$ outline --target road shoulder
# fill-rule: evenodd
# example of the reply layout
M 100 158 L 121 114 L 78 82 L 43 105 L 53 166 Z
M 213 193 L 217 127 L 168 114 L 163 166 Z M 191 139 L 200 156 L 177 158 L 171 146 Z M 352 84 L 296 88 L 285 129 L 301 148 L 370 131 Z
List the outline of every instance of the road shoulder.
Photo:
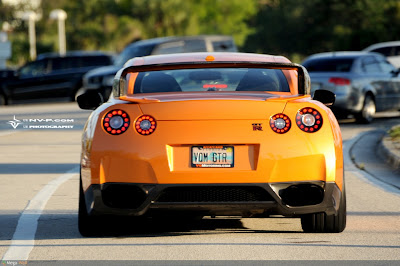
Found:
M 382 139 L 385 136 L 386 132 L 382 130 L 376 130 L 363 133 L 353 144 L 350 149 L 350 157 L 356 167 L 372 176 L 378 180 L 394 187 L 400 190 L 400 172 L 398 168 L 388 167 L 389 157 L 393 155 L 388 148 L 384 146 Z

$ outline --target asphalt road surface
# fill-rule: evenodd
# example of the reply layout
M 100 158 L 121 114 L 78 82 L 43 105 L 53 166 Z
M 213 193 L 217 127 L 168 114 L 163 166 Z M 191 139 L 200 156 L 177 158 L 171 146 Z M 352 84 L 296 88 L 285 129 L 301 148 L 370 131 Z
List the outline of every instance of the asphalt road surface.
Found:
M 375 172 L 375 166 L 371 164 L 368 172 L 358 169 L 352 162 L 357 154 L 350 154 L 360 144 L 358 140 L 367 132 L 375 130 L 386 130 L 400 122 L 400 113 L 385 113 L 369 125 L 354 124 L 352 120 L 340 121 L 344 142 L 346 187 L 347 191 L 348 221 L 346 230 L 339 234 L 307 234 L 302 232 L 299 219 L 278 217 L 266 219 L 256 218 L 220 217 L 204 219 L 190 224 L 176 224 L 163 221 L 136 225 L 126 221 L 116 221 L 110 234 L 95 238 L 82 238 L 77 229 L 78 177 L 81 131 L 90 112 L 79 110 L 75 103 L 37 104 L 0 107 L 0 256 L 4 265 L 15 260 L 20 264 L 25 262 L 46 261 L 92 260 L 114 262 L 120 260 L 146 260 L 166 263 L 170 260 L 201 260 L 210 261 L 243 260 L 284 260 L 288 261 L 305 260 L 333 261 L 340 260 L 380 260 L 400 265 L 400 190 L 384 182 L 386 178 L 400 178 L 398 174 L 389 169 L 385 172 Z M 372 161 L 377 161 L 374 145 L 364 141 L 361 153 Z M 56 128 L 39 129 L 43 125 Z M 373 175 L 379 175 L 380 181 Z

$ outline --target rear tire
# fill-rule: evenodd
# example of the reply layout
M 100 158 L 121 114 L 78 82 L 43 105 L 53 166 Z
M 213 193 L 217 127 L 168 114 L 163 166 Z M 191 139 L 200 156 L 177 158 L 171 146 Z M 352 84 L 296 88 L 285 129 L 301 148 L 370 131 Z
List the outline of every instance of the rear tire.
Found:
M 345 190 L 343 189 L 342 197 L 340 203 L 337 215 L 327 215 L 324 213 L 308 214 L 301 217 L 301 223 L 303 231 L 307 233 L 340 233 L 345 229 L 346 225 L 346 199 Z
M 365 124 L 368 124 L 372 122 L 374 118 L 375 117 L 373 117 L 376 111 L 376 106 L 373 98 L 371 95 L 367 94 L 365 97 L 364 103 L 361 111 L 357 114 L 356 113 L 356 118 L 357 122 Z
M 85 237 L 95 236 L 99 234 L 101 227 L 102 222 L 100 221 L 101 217 L 91 216 L 88 214 L 85 201 L 83 189 L 82 185 L 82 181 L 80 180 L 79 200 L 78 221 L 78 228 L 81 235 Z

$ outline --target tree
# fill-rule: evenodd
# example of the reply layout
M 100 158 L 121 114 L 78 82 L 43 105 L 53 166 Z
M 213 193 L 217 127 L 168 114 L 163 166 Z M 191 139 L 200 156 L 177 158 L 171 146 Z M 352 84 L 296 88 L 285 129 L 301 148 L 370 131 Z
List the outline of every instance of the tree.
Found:
M 306 56 L 315 53 L 328 51 L 351 50 L 360 50 L 373 43 L 395 40 L 400 36 L 400 2 L 396 0 L 379 1 L 375 0 L 311 0 L 299 2 L 294 0 L 265 0 L 259 3 L 259 11 L 250 26 L 256 27 L 255 33 L 248 37 L 244 46 L 246 51 L 255 51 L 263 53 L 283 54 L 295 61 L 299 61 Z

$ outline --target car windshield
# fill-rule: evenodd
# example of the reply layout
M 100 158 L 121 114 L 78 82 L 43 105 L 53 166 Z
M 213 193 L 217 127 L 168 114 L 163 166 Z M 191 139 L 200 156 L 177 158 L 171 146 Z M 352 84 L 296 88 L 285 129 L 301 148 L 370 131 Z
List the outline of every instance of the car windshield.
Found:
M 136 94 L 162 92 L 184 92 L 207 91 L 263 91 L 286 92 L 290 92 L 288 81 L 284 73 L 279 69 L 240 68 L 207 68 L 205 69 L 186 69 L 170 70 L 154 71 L 135 73 L 128 73 L 126 77 L 126 86 L 128 86 L 128 90 Z
M 303 63 L 303 66 L 306 67 L 309 72 L 350 72 L 354 59 L 352 58 L 320 58 L 318 59 L 311 59 Z

